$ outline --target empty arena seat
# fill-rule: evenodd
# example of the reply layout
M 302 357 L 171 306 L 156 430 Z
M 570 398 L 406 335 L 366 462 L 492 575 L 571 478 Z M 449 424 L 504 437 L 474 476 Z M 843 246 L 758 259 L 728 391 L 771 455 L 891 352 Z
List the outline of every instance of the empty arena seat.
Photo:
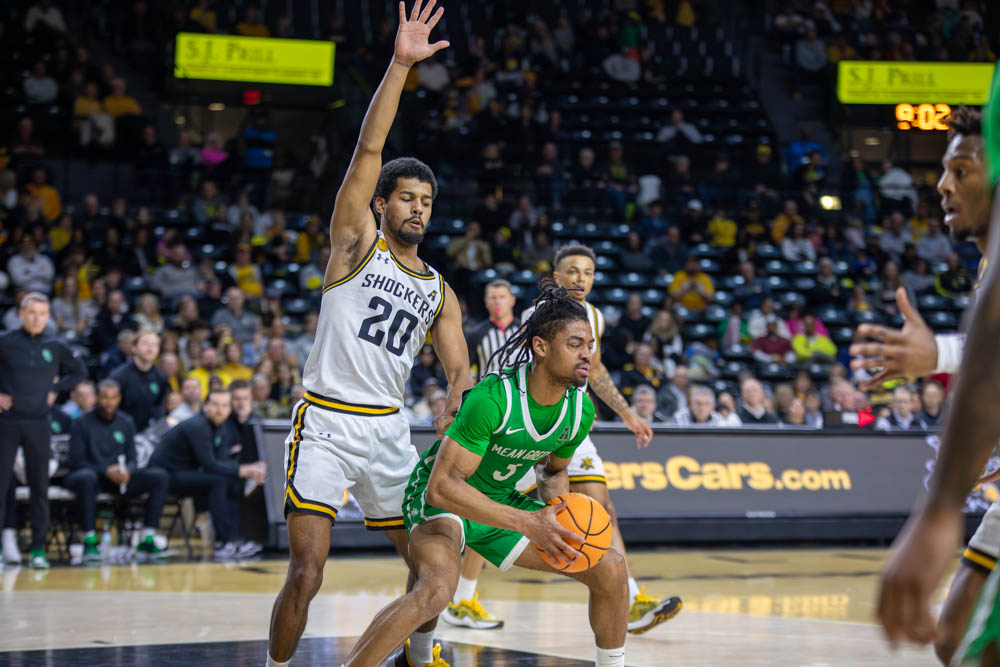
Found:
M 778 300 L 783 306 L 788 307 L 794 305 L 801 305 L 805 303 L 806 299 L 801 293 L 794 291 L 789 291 L 780 294 Z
M 818 270 L 816 264 L 811 261 L 802 261 L 794 264 L 792 268 L 794 273 L 803 276 L 815 276 Z
M 725 379 L 732 381 L 738 380 L 740 376 L 751 372 L 750 366 L 745 362 L 734 360 L 724 361 L 720 368 L 721 376 Z
M 851 318 L 848 312 L 833 305 L 826 305 L 817 309 L 814 314 L 822 320 L 827 327 L 848 325 L 851 321 Z
M 603 300 L 608 303 L 618 305 L 623 304 L 627 301 L 628 295 L 628 291 L 619 287 L 615 287 L 604 291 L 604 296 Z
M 759 379 L 771 382 L 780 382 L 790 380 L 793 375 L 793 371 L 792 367 L 785 364 L 781 364 L 773 362 L 764 364 L 758 363 L 756 367 L 755 376 Z
M 145 291 L 149 289 L 149 286 L 145 276 L 135 276 L 127 278 L 124 282 L 124 287 L 127 292 L 132 293 L 137 293 Z
M 852 342 L 854 331 L 851 327 L 845 326 L 838 326 L 832 327 L 826 322 L 832 340 L 839 346 L 850 344 Z
M 813 380 L 819 382 L 826 382 L 829 378 L 830 365 L 813 362 L 805 365 L 804 368 Z
M 854 323 L 857 324 L 867 323 L 880 324 L 884 324 L 885 318 L 883 314 L 873 310 L 859 312 L 854 314 Z
M 809 292 L 815 288 L 816 284 L 815 280 L 813 278 L 806 276 L 799 276 L 792 279 L 792 287 L 797 291 L 805 293 Z
M 916 304 L 918 309 L 922 312 L 940 310 L 952 310 L 952 299 L 938 294 L 923 294 L 918 296 Z
M 727 317 L 727 310 L 723 307 L 717 304 L 710 304 L 704 311 L 705 319 L 710 323 L 717 324 L 722 321 Z
M 726 275 L 721 278 L 720 286 L 727 290 L 732 290 L 745 284 L 745 279 L 740 275 Z
M 294 298 L 283 304 L 284 310 L 287 314 L 299 317 L 312 310 L 311 305 L 305 298 Z
M 648 288 L 640 292 L 644 303 L 658 305 L 665 299 L 666 294 L 664 291 L 653 288 Z
M 741 344 L 723 347 L 720 351 L 724 359 L 728 361 L 741 361 L 747 363 L 751 362 L 754 359 L 751 347 Z
M 714 337 L 716 333 L 716 327 L 710 324 L 700 322 L 690 323 L 684 325 L 683 334 L 684 340 L 703 340 Z
M 605 271 L 618 269 L 616 259 L 606 254 L 598 254 L 595 263 L 597 270 Z
M 522 285 L 532 285 L 536 283 L 538 279 L 537 275 L 529 269 L 524 269 L 514 273 L 508 278 L 512 283 Z
M 713 302 L 727 309 L 732 306 L 734 299 L 733 295 L 729 292 L 721 290 L 718 290 L 714 293 Z
M 786 278 L 776 275 L 766 276 L 764 281 L 769 287 L 773 291 L 779 292 L 791 289 L 791 284 Z
M 792 265 L 782 260 L 776 259 L 772 259 L 764 263 L 764 271 L 773 276 L 782 276 L 791 275 L 793 272 Z
M 755 251 L 756 257 L 762 260 L 768 260 L 782 257 L 781 256 L 780 250 L 774 246 L 768 244 L 756 246 Z
M 949 311 L 934 311 L 925 314 L 925 320 L 930 327 L 936 331 L 951 330 L 957 328 L 957 319 L 954 313 Z

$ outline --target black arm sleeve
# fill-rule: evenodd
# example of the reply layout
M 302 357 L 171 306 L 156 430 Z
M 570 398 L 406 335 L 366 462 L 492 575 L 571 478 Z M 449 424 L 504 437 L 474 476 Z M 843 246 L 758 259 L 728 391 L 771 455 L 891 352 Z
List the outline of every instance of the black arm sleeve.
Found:
M 74 387 L 86 377 L 86 369 L 83 362 L 73 357 L 72 353 L 66 345 L 59 344 L 54 346 L 59 355 L 59 374 L 61 379 L 53 386 L 52 390 L 58 392 L 68 391 Z

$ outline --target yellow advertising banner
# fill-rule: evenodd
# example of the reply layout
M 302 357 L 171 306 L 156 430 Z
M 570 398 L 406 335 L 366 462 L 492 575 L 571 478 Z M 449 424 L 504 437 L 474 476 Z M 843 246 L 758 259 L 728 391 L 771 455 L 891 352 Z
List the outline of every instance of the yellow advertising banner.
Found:
M 335 43 L 326 41 L 285 39 L 187 33 L 179 33 L 176 38 L 174 73 L 176 78 L 295 85 L 330 86 L 333 81 Z
M 994 68 L 992 63 L 903 62 L 889 61 L 839 61 L 838 66 L 837 95 L 840 102 L 846 104 L 881 104 L 885 105 L 908 104 L 947 104 L 951 105 L 964 104 L 978 106 L 984 105 L 987 101 Z

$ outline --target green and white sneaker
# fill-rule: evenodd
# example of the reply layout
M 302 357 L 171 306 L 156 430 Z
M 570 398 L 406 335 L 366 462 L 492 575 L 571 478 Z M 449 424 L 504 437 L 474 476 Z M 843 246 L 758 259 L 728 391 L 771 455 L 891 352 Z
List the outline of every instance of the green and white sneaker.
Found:
M 83 539 L 84 552 L 83 556 L 84 562 L 93 563 L 102 561 L 102 556 L 99 549 L 99 540 L 95 533 L 94 535 L 85 536 Z
M 29 565 L 31 569 L 35 569 L 46 570 L 50 568 L 50 564 L 46 557 L 44 549 L 33 549 L 29 550 Z
M 143 557 L 151 559 L 164 559 L 168 557 L 166 550 L 162 549 L 156 544 L 154 535 L 147 535 L 136 547 L 137 554 Z

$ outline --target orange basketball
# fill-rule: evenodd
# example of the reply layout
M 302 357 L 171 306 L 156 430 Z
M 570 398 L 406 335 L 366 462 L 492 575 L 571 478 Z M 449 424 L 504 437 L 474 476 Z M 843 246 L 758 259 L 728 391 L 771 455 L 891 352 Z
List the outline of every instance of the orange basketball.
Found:
M 584 538 L 582 545 L 574 540 L 567 540 L 581 555 L 574 560 L 561 566 L 549 558 L 546 553 L 536 546 L 543 560 L 555 569 L 564 572 L 583 572 L 597 565 L 611 544 L 612 531 L 610 517 L 601 504 L 586 495 L 571 492 L 556 497 L 549 501 L 550 506 L 567 501 L 566 507 L 557 514 L 557 519 L 563 526 Z

